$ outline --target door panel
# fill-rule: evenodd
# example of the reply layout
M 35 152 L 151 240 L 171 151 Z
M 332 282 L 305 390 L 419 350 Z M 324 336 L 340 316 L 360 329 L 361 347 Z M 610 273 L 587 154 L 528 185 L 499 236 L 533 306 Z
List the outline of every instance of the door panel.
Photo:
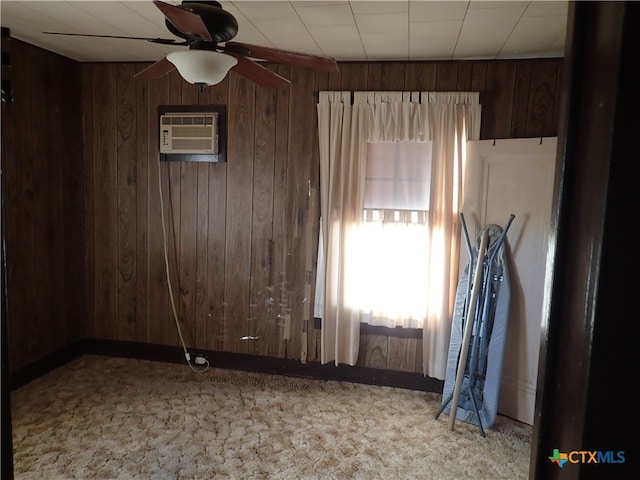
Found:
M 465 180 L 463 211 L 470 239 L 474 243 L 476 233 L 486 224 L 496 224 L 504 228 L 511 214 L 516 215 L 507 234 L 506 243 L 510 253 L 511 296 L 499 400 L 498 412 L 533 425 L 542 314 L 543 295 L 547 248 L 550 231 L 557 137 L 540 138 L 469 141 L 467 145 L 467 162 Z M 468 262 L 466 247 L 463 243 L 461 251 L 461 270 Z

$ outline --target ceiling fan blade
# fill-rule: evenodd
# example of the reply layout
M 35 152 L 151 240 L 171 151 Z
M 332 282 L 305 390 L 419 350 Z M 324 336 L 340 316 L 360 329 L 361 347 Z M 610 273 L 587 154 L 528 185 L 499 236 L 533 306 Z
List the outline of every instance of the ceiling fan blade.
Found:
M 164 76 L 176 69 L 175 65 L 168 60 L 165 57 L 146 68 L 135 74 L 134 78 L 143 80 L 150 79 L 156 79 Z
M 283 77 L 251 60 L 239 55 L 233 55 L 239 62 L 231 69 L 234 71 L 242 75 L 260 85 L 267 88 L 276 88 L 289 85 L 290 81 Z
M 110 38 L 121 39 L 144 40 L 150 42 L 171 45 L 186 45 L 186 42 L 178 42 L 173 39 L 141 37 L 121 36 L 109 35 L 83 34 L 75 33 L 52 32 L 41 32 L 44 34 L 58 35 L 75 36 L 87 37 Z
M 153 2 L 162 12 L 165 16 L 176 28 L 187 36 L 194 35 L 208 42 L 212 42 L 212 38 L 200 15 L 188 9 L 188 4 L 184 7 L 177 6 L 163 2 L 159 0 L 153 0 Z
M 233 53 L 233 49 L 244 50 L 251 57 L 277 63 L 282 63 L 336 73 L 339 72 L 338 66 L 336 60 L 331 57 L 313 55 L 297 52 L 278 49 L 239 42 L 226 42 L 225 49 L 229 48 L 229 53 Z

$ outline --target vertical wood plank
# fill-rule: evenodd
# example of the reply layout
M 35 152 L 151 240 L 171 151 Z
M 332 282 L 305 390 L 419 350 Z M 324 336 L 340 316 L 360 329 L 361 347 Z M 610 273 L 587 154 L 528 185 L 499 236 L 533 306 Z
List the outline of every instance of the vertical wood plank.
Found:
M 362 87 L 372 91 L 378 91 L 382 90 L 382 63 L 380 62 L 368 64 L 367 75 L 367 81 L 366 86 Z
M 315 98 L 313 93 L 315 88 L 315 72 L 309 69 L 293 68 L 292 72 L 289 143 L 287 174 L 287 190 L 288 226 L 287 239 L 288 251 L 286 275 L 289 290 L 290 336 L 287 342 L 286 358 L 300 359 L 301 350 L 301 336 L 303 328 L 303 308 L 305 300 L 305 262 L 306 250 L 305 235 L 308 218 L 309 199 L 311 175 L 312 151 L 316 146 L 307 139 L 313 139 L 316 126 L 314 113 Z
M 481 99 L 482 97 L 482 93 L 486 90 L 487 78 L 488 62 L 474 62 L 473 64 L 472 71 L 471 90 L 481 92 Z
M 65 279 L 64 286 L 65 310 L 64 314 L 67 325 L 67 334 L 60 347 L 66 346 L 70 341 L 82 339 L 86 336 L 87 310 L 87 296 L 86 292 L 87 276 L 85 271 L 87 260 L 85 245 L 86 241 L 84 226 L 83 197 L 82 136 L 77 133 L 82 131 L 83 124 L 81 64 L 65 59 L 61 69 L 59 65 L 60 110 L 56 120 L 60 121 L 61 115 L 66 121 L 61 133 L 61 177 L 63 181 L 62 204 L 63 223 L 62 227 L 63 237 L 62 249 L 60 253 Z
M 356 363 L 357 366 L 366 366 L 367 362 L 367 348 L 368 334 L 360 332 L 359 343 L 358 357 Z
M 401 90 L 401 85 L 404 85 L 406 76 L 406 63 L 402 62 L 385 62 L 382 64 L 381 75 L 381 90 Z
M 196 348 L 206 348 L 206 331 L 208 323 L 207 298 L 207 284 L 208 277 L 207 273 L 208 255 L 208 228 L 209 220 L 208 213 L 209 191 L 209 183 L 208 179 L 210 166 L 208 163 L 198 163 L 196 167 L 196 202 L 195 221 L 196 225 L 195 240 L 196 250 L 194 256 L 195 260 L 194 291 L 194 344 Z M 183 100 L 191 104 L 206 105 L 211 104 L 210 89 L 205 89 L 201 92 L 197 89 L 191 89 L 183 92 Z
M 343 70 L 346 64 L 341 63 L 339 66 L 340 72 L 336 73 L 328 74 L 327 77 L 327 81 L 325 90 L 330 91 L 341 90 Z
M 13 155 L 19 145 L 17 124 L 20 109 L 16 106 L 15 102 L 1 102 L 0 108 L 3 122 L 0 149 L 5 155 L 0 156 L 1 181 L 2 223 L 1 229 L 3 245 L 1 249 L 3 257 L 2 271 L 5 276 L 1 282 L 6 291 L 2 293 L 3 311 L 0 321 L 7 322 L 2 324 L 2 335 L 6 331 L 9 338 L 9 332 L 16 333 L 14 342 L 8 342 L 4 337 L 2 345 L 7 351 L 3 353 L 3 387 L 9 383 L 4 375 L 5 371 L 10 371 L 10 367 L 4 365 L 5 359 L 11 360 L 20 359 L 21 349 L 26 350 L 26 346 L 20 344 L 26 341 L 26 335 L 20 331 L 20 324 L 13 321 L 14 312 L 19 315 L 22 307 L 19 302 L 12 301 L 9 306 L 9 299 L 18 299 L 19 293 L 16 285 L 19 281 L 18 270 L 11 262 L 4 263 L 4 257 L 12 258 L 17 251 L 19 242 L 18 234 L 18 191 L 19 173 Z M 2 53 L 14 58 L 17 49 L 9 39 L 1 38 Z M 20 73 L 11 77 L 11 82 L 15 82 Z M 7 160 L 6 152 L 10 152 L 11 160 Z
M 68 126 L 59 119 L 65 107 L 62 103 L 62 94 L 63 76 L 58 57 L 43 55 L 41 63 L 43 84 L 60 94 L 56 95 L 46 95 L 43 104 L 43 127 L 49 129 L 47 141 L 43 143 L 44 148 L 43 157 L 48 153 L 50 159 L 39 170 L 45 175 L 42 182 L 45 219 L 43 223 L 43 246 L 46 250 L 47 268 L 47 282 L 44 286 L 45 292 L 43 308 L 48 312 L 45 318 L 47 326 L 43 334 L 47 335 L 46 352 L 56 351 L 65 346 L 70 334 L 68 327 L 66 285 L 69 277 L 67 268 L 72 264 L 72 260 L 65 260 L 64 203 L 64 193 L 69 190 L 68 182 L 70 177 L 63 177 L 63 160 L 65 156 L 64 131 Z
M 255 84 L 243 77 L 230 74 L 230 97 L 234 99 L 234 107 L 229 116 L 228 141 L 229 147 L 234 153 L 233 161 L 229 161 L 227 167 L 227 199 L 226 264 L 232 267 L 225 270 L 225 302 L 224 349 L 231 352 L 248 353 L 247 341 L 242 339 L 248 335 L 247 320 L 249 316 L 250 289 L 251 235 L 251 216 L 252 201 L 254 137 Z
M 206 299 L 206 310 L 205 347 L 221 351 L 224 347 L 224 339 L 225 335 L 224 326 L 226 322 L 225 313 L 226 228 L 227 208 L 227 164 L 236 160 L 233 152 L 229 150 L 227 154 L 227 163 L 208 165 L 208 215 L 206 281 L 207 286 Z M 229 120 L 229 115 L 233 114 L 233 109 L 229 103 L 229 76 L 216 86 L 208 87 L 207 92 L 209 104 L 227 104 L 227 123 Z
M 196 227 L 195 286 L 195 306 L 194 310 L 195 346 L 198 348 L 206 348 L 206 329 L 208 322 L 208 317 L 207 304 L 206 300 L 208 287 L 206 267 L 208 263 L 208 238 L 209 218 L 208 214 L 209 194 L 209 165 L 202 163 L 197 165 L 196 181 L 197 185 L 196 214 Z
M 531 79 L 531 68 L 530 63 L 524 62 L 519 62 L 516 68 L 515 75 L 515 85 L 513 99 L 513 112 L 510 133 L 511 137 L 525 137 L 527 132 L 527 122 L 529 102 L 529 95 Z
M 313 298 L 315 283 L 315 269 L 313 266 L 316 260 L 317 252 L 318 225 L 316 213 L 317 209 L 317 189 L 311 186 L 315 180 L 310 178 L 309 181 L 309 189 L 307 209 L 307 216 L 304 235 L 304 257 L 305 261 L 304 270 L 304 295 L 302 309 L 302 321 L 301 348 L 300 359 L 302 363 L 306 363 L 308 359 L 313 359 L 313 355 L 309 355 L 309 351 L 315 349 L 315 339 L 312 334 L 314 321 L 313 308 Z
M 251 283 L 251 295 L 249 333 L 256 340 L 248 340 L 250 353 L 258 355 L 267 355 L 271 337 L 277 334 L 273 313 L 274 306 L 272 269 L 273 253 L 272 248 L 273 224 L 274 186 L 276 108 L 277 91 L 256 87 L 255 126 L 255 150 L 253 188 Z
M 386 369 L 388 365 L 389 337 L 385 335 L 375 334 L 368 334 L 366 339 L 365 358 L 365 362 L 364 366 L 374 368 L 379 368 Z
M 47 183 L 51 166 L 48 162 L 41 162 L 37 160 L 47 156 L 46 138 L 35 133 L 44 131 L 45 127 L 44 113 L 46 97 L 44 88 L 40 88 L 31 94 L 30 128 L 33 135 L 31 143 L 34 158 L 32 198 L 34 213 L 33 233 L 34 281 L 32 288 L 32 299 L 34 310 L 34 322 L 30 340 L 29 349 L 32 358 L 38 358 L 46 353 L 51 347 L 51 339 L 49 335 L 49 325 L 50 313 L 47 307 L 48 295 L 47 289 L 51 281 L 51 271 L 48 259 L 51 252 L 48 236 L 48 232 L 50 219 L 48 215 Z M 32 62 L 30 66 L 30 73 L 42 87 L 45 83 L 43 65 L 44 53 L 40 50 L 32 52 Z M 55 157 L 50 159 L 55 162 Z M 50 200 L 55 203 L 55 198 Z
M 366 63 L 347 63 L 341 65 L 341 90 L 351 90 L 356 91 L 365 89 L 367 84 L 368 66 Z
M 166 165 L 160 165 L 159 156 L 158 129 L 158 106 L 167 104 L 169 96 L 169 83 L 164 79 L 159 81 L 147 81 L 148 97 L 147 126 L 147 146 L 149 154 L 148 169 L 148 209 L 147 213 L 148 275 L 148 313 L 147 318 L 148 338 L 151 343 L 160 344 L 165 343 L 165 326 L 169 319 L 170 306 L 167 287 L 162 219 L 165 218 L 165 227 L 169 236 L 168 220 L 166 220 L 166 206 L 164 211 L 160 203 L 166 203 L 167 189 L 164 185 L 161 200 L 159 184 L 166 185 L 166 181 L 168 169 Z
M 387 368 L 391 370 L 408 371 L 413 371 L 415 366 L 417 342 L 416 338 L 390 337 L 388 344 L 388 357 Z
M 275 325 L 276 333 L 269 336 L 267 348 L 267 355 L 285 357 L 285 344 L 283 337 L 285 322 L 285 318 L 288 313 L 288 288 L 286 275 L 287 255 L 288 249 L 286 232 L 287 226 L 287 180 L 289 129 L 289 111 L 291 99 L 290 87 L 277 90 L 276 110 L 274 181 L 272 263 L 272 275 L 274 290 L 274 304 L 273 317 L 270 321 L 269 328 Z M 291 67 L 287 65 L 278 65 L 277 73 L 286 78 L 291 78 Z
M 458 62 L 457 81 L 455 91 L 471 91 L 472 78 L 473 72 L 473 64 L 469 62 Z
M 187 346 L 194 346 L 196 333 L 195 317 L 196 295 L 196 283 L 197 227 L 197 212 L 198 164 L 194 162 L 180 162 L 180 185 L 178 246 L 178 287 L 174 293 L 180 304 L 179 308 L 183 338 Z
M 84 222 L 84 229 L 86 265 L 86 283 L 85 287 L 86 307 L 88 314 L 85 324 L 87 336 L 96 337 L 95 273 L 95 218 L 94 214 L 95 184 L 95 159 L 93 142 L 88 140 L 93 138 L 93 124 L 94 110 L 93 106 L 94 70 L 92 64 L 82 66 L 82 104 L 83 118 L 88 120 L 82 122 L 82 135 L 85 140 L 82 145 L 83 186 L 84 186 L 83 205 L 82 213 Z
M 308 291 L 305 307 L 307 312 L 305 316 L 307 320 L 306 333 L 307 350 L 306 355 L 308 361 L 314 361 L 319 359 L 319 330 L 314 328 L 314 313 L 318 249 L 320 221 L 320 168 L 317 105 L 317 97 L 314 97 L 311 111 L 312 127 L 311 159 L 309 172 L 311 193 L 307 209 L 307 234 L 311 237 L 306 240 L 308 249 L 307 254 L 308 262 L 305 267 L 305 280 Z M 319 75 L 316 71 L 316 80 L 315 91 L 326 89 L 326 76 Z
M 459 64 L 456 62 L 438 62 L 436 70 L 436 76 L 435 91 L 455 91 L 458 83 L 458 68 Z
M 181 334 L 185 341 L 188 328 L 185 322 L 184 305 L 181 301 L 180 264 L 181 251 L 180 247 L 181 201 L 181 172 L 184 162 L 174 161 L 163 161 L 161 167 L 163 174 L 163 184 L 166 189 L 163 193 L 165 210 L 164 215 L 167 236 L 166 240 L 168 253 L 170 290 L 169 294 L 170 307 L 164 316 L 163 325 L 163 343 L 171 345 L 181 345 Z M 166 76 L 169 83 L 169 90 L 168 105 L 182 105 L 182 87 L 185 82 L 175 70 Z M 158 121 L 158 116 L 156 112 L 156 125 Z
M 136 229 L 137 225 L 136 196 L 137 191 L 136 180 L 136 113 L 135 104 L 136 100 L 135 83 L 131 80 L 135 73 L 135 64 L 119 64 L 116 69 L 117 129 L 117 187 L 117 265 L 118 339 L 134 340 L 136 336 L 137 306 L 136 297 L 137 267 L 136 256 Z
M 423 338 L 421 337 L 417 339 L 416 348 L 416 355 L 415 359 L 414 372 L 420 373 L 424 373 L 423 360 Z
M 117 338 L 117 271 L 112 263 L 117 257 L 117 166 L 116 147 L 117 143 L 116 74 L 114 64 L 95 65 L 93 99 L 94 113 L 99 109 L 99 115 L 94 115 L 93 123 L 95 157 L 95 201 L 94 205 L 95 231 L 95 257 L 96 335 L 100 338 Z
M 340 85 L 341 79 L 341 71 L 338 72 L 326 74 L 327 86 L 332 85 Z M 339 70 L 341 70 L 342 66 L 343 65 L 339 63 Z M 335 88 L 333 87 L 329 88 L 331 89 L 327 88 L 327 90 L 332 90 Z
M 480 135 L 481 139 L 487 138 L 482 135 L 487 133 L 484 129 L 485 118 L 487 114 L 485 109 L 489 100 L 486 92 L 487 76 L 487 68 L 488 62 L 474 62 L 472 70 L 471 91 L 477 91 L 480 93 L 479 98 L 482 108 L 481 119 L 481 131 Z
M 30 332 L 34 327 L 35 313 L 35 304 L 30 300 L 35 284 L 36 269 L 32 253 L 35 246 L 34 239 L 33 172 L 35 159 L 32 142 L 25 142 L 23 138 L 30 138 L 33 134 L 31 127 L 32 112 L 31 107 L 30 92 L 38 87 L 28 65 L 33 61 L 32 53 L 24 44 L 13 41 L 8 43 L 5 39 L 2 46 L 11 45 L 11 58 L 20 58 L 24 62 L 13 66 L 12 79 L 14 87 L 14 102 L 2 104 L 3 123 L 2 127 L 3 149 L 1 158 L 3 170 L 4 222 L 3 228 L 7 260 L 6 272 L 7 278 L 7 325 L 9 340 L 8 344 L 11 369 L 16 368 L 25 364 L 31 359 Z
M 557 69 L 556 62 L 552 61 L 543 61 L 538 64 L 536 68 L 531 71 L 531 82 L 529 92 L 527 123 L 525 137 L 552 136 L 552 126 L 556 123 L 556 112 L 554 108 L 557 90 L 556 73 Z
M 513 102 L 515 82 L 515 66 L 514 62 L 501 61 L 488 64 L 486 91 L 483 108 L 483 120 L 481 126 L 481 138 L 509 138 L 511 124 L 511 120 L 513 113 Z
M 154 157 L 150 155 L 149 140 L 149 116 L 148 81 L 134 79 L 136 100 L 135 105 L 136 130 L 135 141 L 135 166 L 136 204 L 135 208 L 136 222 L 136 235 L 135 239 L 136 253 L 136 281 L 135 290 L 136 314 L 133 340 L 141 342 L 148 342 L 148 297 L 149 280 L 148 259 L 149 191 L 153 191 L 154 184 L 150 176 L 150 163 L 154 161 Z M 146 68 L 146 64 L 136 64 L 135 72 L 139 72 Z
M 404 84 L 404 90 L 409 91 L 431 91 L 435 90 L 436 68 L 434 63 L 420 62 L 411 62 L 407 64 L 406 72 L 406 76 Z
M 177 162 L 179 166 L 179 186 L 180 196 L 179 200 L 178 259 L 178 287 L 176 293 L 176 299 L 180 304 L 179 310 L 181 314 L 182 334 L 187 347 L 194 347 L 196 343 L 196 264 L 199 246 L 197 241 L 198 231 L 198 162 Z M 181 79 L 176 88 L 179 92 L 180 100 L 176 91 L 176 101 L 183 105 L 197 105 L 200 94 L 197 87 Z

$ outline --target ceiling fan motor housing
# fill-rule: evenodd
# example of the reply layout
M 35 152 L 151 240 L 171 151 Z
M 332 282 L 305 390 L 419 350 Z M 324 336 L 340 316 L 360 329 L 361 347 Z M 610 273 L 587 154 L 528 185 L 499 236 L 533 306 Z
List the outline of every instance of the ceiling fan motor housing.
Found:
M 222 9 L 221 4 L 216 1 L 205 1 L 183 0 L 180 7 L 192 12 L 200 16 L 215 44 L 228 41 L 236 36 L 238 31 L 238 23 L 234 16 L 230 13 Z M 189 37 L 179 30 L 166 18 L 165 23 L 170 32 L 179 37 L 189 40 Z

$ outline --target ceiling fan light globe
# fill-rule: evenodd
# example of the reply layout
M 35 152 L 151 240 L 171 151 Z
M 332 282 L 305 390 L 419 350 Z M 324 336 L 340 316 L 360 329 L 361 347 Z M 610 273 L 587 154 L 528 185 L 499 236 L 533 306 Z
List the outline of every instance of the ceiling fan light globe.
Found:
M 204 50 L 188 50 L 186 51 L 173 52 L 166 55 L 167 60 L 173 63 L 184 80 L 195 85 L 215 85 L 223 81 L 228 73 L 237 63 L 237 59 L 229 55 L 219 52 Z

